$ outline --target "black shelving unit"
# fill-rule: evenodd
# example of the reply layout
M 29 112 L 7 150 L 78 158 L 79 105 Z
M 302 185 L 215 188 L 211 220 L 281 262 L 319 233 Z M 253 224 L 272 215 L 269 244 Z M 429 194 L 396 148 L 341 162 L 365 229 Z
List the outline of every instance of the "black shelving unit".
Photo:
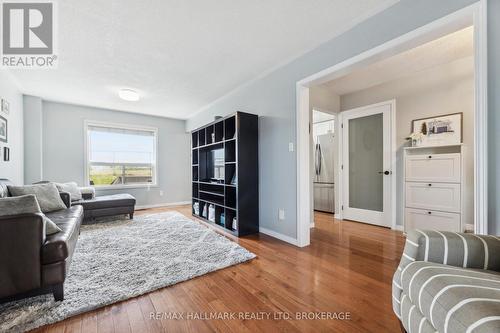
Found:
M 192 132 L 192 215 L 216 226 L 238 237 L 258 232 L 259 227 L 258 150 L 258 116 L 242 112 L 236 113 L 213 122 L 197 129 Z M 209 209 L 211 205 L 214 209 L 214 218 L 209 218 Z M 198 210 L 194 209 L 198 205 Z

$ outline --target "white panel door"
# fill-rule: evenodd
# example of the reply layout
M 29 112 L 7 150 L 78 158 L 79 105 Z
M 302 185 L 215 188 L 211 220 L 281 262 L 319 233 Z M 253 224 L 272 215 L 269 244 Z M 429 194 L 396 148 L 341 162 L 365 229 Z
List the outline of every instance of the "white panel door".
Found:
M 391 227 L 391 192 L 392 170 L 391 113 L 392 103 L 382 103 L 374 105 L 342 112 L 343 125 L 342 132 L 342 166 L 343 218 L 387 227 Z

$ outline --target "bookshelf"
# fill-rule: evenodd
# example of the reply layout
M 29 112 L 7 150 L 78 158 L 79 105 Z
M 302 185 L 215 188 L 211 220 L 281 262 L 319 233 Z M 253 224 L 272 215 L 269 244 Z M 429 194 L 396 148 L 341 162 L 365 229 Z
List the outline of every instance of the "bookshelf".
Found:
M 218 119 L 211 123 L 192 131 L 192 215 L 238 237 L 259 232 L 258 144 L 258 116 L 242 112 L 237 112 L 226 117 Z

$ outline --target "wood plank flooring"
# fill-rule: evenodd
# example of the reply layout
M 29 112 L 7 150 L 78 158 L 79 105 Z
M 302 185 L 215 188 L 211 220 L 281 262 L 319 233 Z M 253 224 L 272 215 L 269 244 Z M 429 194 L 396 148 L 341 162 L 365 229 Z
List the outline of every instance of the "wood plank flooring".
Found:
M 359 223 L 334 220 L 331 214 L 315 213 L 315 227 L 311 233 L 311 245 L 306 248 L 298 248 L 262 234 L 236 239 L 242 246 L 259 256 L 252 261 L 221 270 L 138 297 L 73 317 L 61 322 L 40 328 L 33 332 L 76 332 L 279 332 L 400 332 L 399 320 L 392 314 L 391 299 L 391 280 L 403 250 L 404 238 L 401 232 Z M 348 313 L 350 317 L 346 320 L 310 318 L 299 320 L 295 317 L 305 312 L 330 316 Z M 209 316 L 211 312 L 233 314 L 236 318 L 225 320 L 219 319 L 205 320 L 201 318 L 188 320 L 187 316 Z M 137 211 L 136 215 L 172 210 L 177 210 L 190 218 L 190 206 L 177 207 Z M 184 319 L 167 318 L 169 312 L 171 317 L 177 314 Z M 150 318 L 156 313 L 164 315 L 157 319 Z M 242 316 L 253 314 L 254 318 L 237 318 Z M 259 314 L 265 319 L 255 318 Z M 287 315 L 292 318 L 284 319 Z

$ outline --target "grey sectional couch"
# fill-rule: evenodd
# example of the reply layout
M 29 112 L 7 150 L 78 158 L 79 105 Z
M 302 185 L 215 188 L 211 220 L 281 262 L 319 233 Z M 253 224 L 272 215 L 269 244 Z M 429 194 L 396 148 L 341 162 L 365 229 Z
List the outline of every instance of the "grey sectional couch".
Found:
M 407 332 L 445 332 L 449 333 L 466 332 L 500 332 L 500 238 L 493 236 L 483 236 L 466 233 L 444 232 L 424 230 L 413 230 L 408 233 L 404 251 L 399 266 L 394 274 L 392 300 L 394 312 Z

